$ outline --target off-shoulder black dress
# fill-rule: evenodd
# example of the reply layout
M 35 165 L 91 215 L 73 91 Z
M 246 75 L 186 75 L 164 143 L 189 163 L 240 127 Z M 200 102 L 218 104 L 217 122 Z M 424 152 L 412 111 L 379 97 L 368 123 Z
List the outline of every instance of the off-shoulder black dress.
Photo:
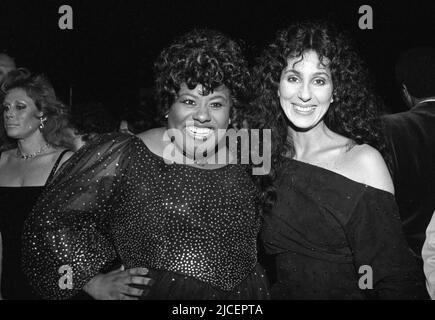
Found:
M 143 299 L 265 299 L 269 297 L 266 278 L 257 262 L 257 238 L 260 227 L 256 189 L 245 167 L 240 165 L 230 165 L 214 170 L 204 170 L 183 164 L 168 164 L 161 158 L 150 151 L 139 138 L 120 135 L 109 135 L 77 152 L 62 171 L 57 174 L 42 198 L 40 205 L 26 222 L 24 256 L 25 269 L 35 287 L 43 297 L 52 299 L 69 298 L 95 275 L 110 266 L 119 257 L 126 268 L 148 267 L 155 282 Z M 61 289 L 58 284 L 59 268 L 63 265 L 70 267 L 73 275 L 73 289 Z
M 276 268 L 275 272 L 277 280 L 271 288 L 272 299 L 376 299 L 380 298 L 403 299 L 418 299 L 427 297 L 424 286 L 424 280 L 420 278 L 415 261 L 402 233 L 400 220 L 394 196 L 389 193 L 351 180 L 341 175 L 317 166 L 294 160 L 288 159 L 276 183 L 278 198 L 272 213 L 266 216 L 262 237 L 266 252 L 274 256 Z M 372 270 L 372 289 L 370 289 L 370 274 Z

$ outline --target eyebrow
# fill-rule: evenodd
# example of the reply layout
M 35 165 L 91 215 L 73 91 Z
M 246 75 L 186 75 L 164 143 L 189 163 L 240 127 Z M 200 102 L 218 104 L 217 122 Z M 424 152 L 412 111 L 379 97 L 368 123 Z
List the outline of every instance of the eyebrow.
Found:
M 198 98 L 205 97 L 209 96 L 213 94 L 214 96 L 208 99 L 213 99 L 220 98 L 225 99 L 223 100 L 228 101 L 227 97 L 222 93 L 221 93 L 214 91 L 213 93 L 209 93 L 209 94 L 204 96 L 195 94 L 196 93 L 184 92 L 185 93 L 181 92 L 180 93 L 178 96 L 179 97 L 185 96 L 189 96 L 194 98 Z
M 21 100 L 15 100 L 19 103 L 27 104 L 27 101 Z
M 23 100 L 15 100 L 17 104 L 18 103 L 27 105 L 27 102 Z M 5 98 L 4 103 L 7 103 L 12 104 L 14 100 L 10 102 L 8 102 Z
M 297 75 L 298 75 L 302 74 L 298 71 L 294 69 L 288 69 L 284 71 L 284 75 L 288 73 L 293 73 Z M 330 75 L 325 71 L 321 71 L 313 73 L 313 76 L 324 75 L 328 77 L 329 79 L 330 77 Z
M 301 73 L 296 70 L 292 68 L 284 70 L 284 74 L 290 73 L 294 73 L 298 75 L 301 75 L 299 74 Z
M 221 93 L 217 93 L 212 97 L 209 98 L 211 99 L 215 99 L 220 98 L 226 101 L 226 102 L 230 99 L 226 99 L 228 98 L 223 94 Z
M 329 74 L 325 71 L 320 71 L 313 74 L 316 75 L 324 75 L 328 77 L 329 79 L 330 75 L 331 74 Z
M 195 98 L 199 98 L 201 96 L 188 92 L 180 92 L 178 95 L 178 97 L 185 96 L 190 96 Z

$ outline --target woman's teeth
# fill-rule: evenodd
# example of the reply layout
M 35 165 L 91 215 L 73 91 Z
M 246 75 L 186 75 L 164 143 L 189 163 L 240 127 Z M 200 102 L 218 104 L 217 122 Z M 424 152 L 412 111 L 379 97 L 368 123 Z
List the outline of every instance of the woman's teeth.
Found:
M 199 139 L 203 139 L 206 138 L 212 134 L 213 130 L 209 128 L 191 126 L 187 127 L 187 132 L 195 138 Z
M 313 111 L 314 111 L 315 107 L 316 106 L 306 106 L 294 105 L 295 110 L 299 112 L 305 113 L 309 113 Z

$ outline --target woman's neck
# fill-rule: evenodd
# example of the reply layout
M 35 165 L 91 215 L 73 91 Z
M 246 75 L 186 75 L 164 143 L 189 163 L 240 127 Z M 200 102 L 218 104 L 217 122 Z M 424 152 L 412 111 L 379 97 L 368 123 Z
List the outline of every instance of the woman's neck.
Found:
M 23 155 L 30 154 L 34 154 L 34 153 L 39 151 L 42 147 L 46 145 L 47 143 L 40 131 L 38 130 L 28 137 L 21 139 L 18 140 L 17 145 L 19 152 Z
M 288 134 L 293 143 L 295 154 L 294 158 L 298 160 L 306 157 L 311 154 L 315 153 L 320 149 L 324 148 L 333 138 L 335 134 L 325 125 L 323 121 L 307 131 L 298 131 L 288 126 Z

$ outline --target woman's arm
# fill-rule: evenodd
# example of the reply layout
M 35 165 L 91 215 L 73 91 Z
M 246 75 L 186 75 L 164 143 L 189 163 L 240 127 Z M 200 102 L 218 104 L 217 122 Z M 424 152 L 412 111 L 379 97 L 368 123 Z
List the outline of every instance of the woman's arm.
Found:
M 410 249 L 403 233 L 397 205 L 392 194 L 371 188 L 363 192 L 345 228 L 347 236 L 352 252 L 356 273 L 360 282 L 366 274 L 360 270 L 369 270 L 369 276 L 370 288 L 360 288 L 370 299 L 427 299 L 423 271 L 419 268 L 416 260 Z
M 364 148 L 356 160 L 358 172 L 365 178 L 364 183 L 369 186 L 363 192 L 345 227 L 350 245 L 352 249 L 356 271 L 359 272 L 363 266 L 363 270 L 371 270 L 372 289 L 362 289 L 370 298 L 385 299 L 423 299 L 427 298 L 424 286 L 424 277 L 409 247 L 404 235 L 397 205 L 393 194 L 394 190 L 390 174 L 380 153 L 374 148 L 368 146 Z
M 42 195 L 25 223 L 23 234 L 23 269 L 31 284 L 41 297 L 48 299 L 69 299 L 79 294 L 86 284 L 110 267 L 118 258 L 111 235 L 109 217 L 112 207 L 116 202 L 123 175 L 130 165 L 129 159 L 134 157 L 131 140 L 113 135 L 108 135 L 76 152 L 57 172 L 47 185 Z
M 431 220 L 426 230 L 426 238 L 422 250 L 423 266 L 426 279 L 426 287 L 430 296 L 432 300 L 435 300 L 435 211 Z
M 139 268 L 128 270 L 117 270 L 105 273 L 118 259 L 110 228 L 110 216 L 126 183 L 130 181 L 128 173 L 135 161 L 140 161 L 142 143 L 137 138 L 113 135 L 107 135 L 78 151 L 62 166 L 48 183 L 45 190 L 25 224 L 23 235 L 23 269 L 32 285 L 44 299 L 73 299 L 84 290 L 96 299 L 114 299 L 142 295 L 143 291 L 130 287 L 131 284 L 150 285 L 150 279 L 143 279 L 144 271 Z

